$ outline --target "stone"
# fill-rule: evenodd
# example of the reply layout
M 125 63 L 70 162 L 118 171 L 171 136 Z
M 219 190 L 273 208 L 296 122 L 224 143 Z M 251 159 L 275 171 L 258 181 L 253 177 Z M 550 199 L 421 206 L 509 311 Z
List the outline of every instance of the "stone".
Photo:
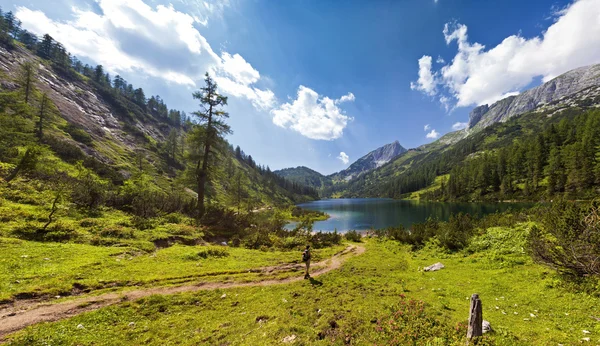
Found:
M 438 262 L 434 264 L 424 268 L 423 270 L 426 271 L 436 271 L 445 268 L 445 266 L 440 262 Z
M 489 321 L 483 320 L 482 325 L 482 329 L 483 333 L 493 332 L 493 330 Z
M 293 343 L 296 339 L 297 338 L 296 335 L 291 335 L 284 337 L 282 341 L 284 343 Z
M 82 324 L 78 324 L 77 327 L 77 329 L 84 329 L 85 328 Z

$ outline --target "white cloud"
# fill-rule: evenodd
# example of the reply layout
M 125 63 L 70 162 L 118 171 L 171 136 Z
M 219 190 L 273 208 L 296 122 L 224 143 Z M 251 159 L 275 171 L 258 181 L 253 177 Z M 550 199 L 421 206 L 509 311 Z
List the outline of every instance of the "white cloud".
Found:
M 424 127 L 424 131 L 428 131 L 431 127 L 430 124 L 426 124 Z
M 343 163 L 345 165 L 349 163 L 349 156 L 344 152 L 340 152 L 339 156 L 337 156 L 337 159 L 341 160 Z
M 427 133 L 426 138 L 431 139 L 436 139 L 441 135 L 434 129 L 432 129 L 431 132 Z
M 286 103 L 271 111 L 273 118 L 273 123 L 284 128 L 290 128 L 309 138 L 319 140 L 332 140 L 341 137 L 344 129 L 349 121 L 354 119 L 344 114 L 344 111 L 337 106 L 345 96 L 337 100 L 333 100 L 328 97 L 319 95 L 316 91 L 304 86 L 300 86 L 297 92 L 297 98 L 290 103 Z
M 457 42 L 458 50 L 452 61 L 437 71 L 431 71 L 431 56 L 423 56 L 419 61 L 419 81 L 410 84 L 412 89 L 421 91 L 430 96 L 435 95 L 446 98 L 446 106 L 451 98 L 456 107 L 485 104 L 490 104 L 505 96 L 517 93 L 533 81 L 537 77 L 541 77 L 544 82 L 572 69 L 583 66 L 600 62 L 600 0 L 579 0 L 558 12 L 555 22 L 538 37 L 524 38 L 520 34 L 509 36 L 497 45 L 488 49 L 482 44 L 469 42 L 466 25 L 451 23 L 445 25 L 443 32 L 447 44 Z
M 465 129 L 468 125 L 468 123 L 466 122 L 458 122 L 454 124 L 453 123 L 452 129 L 455 130 L 460 130 Z
M 225 7 L 229 6 L 228 1 L 195 2 L 191 0 L 179 0 L 183 5 L 193 9 L 192 15 L 177 11 L 172 5 L 152 7 L 141 0 L 96 0 L 101 14 L 72 7 L 73 21 L 56 21 L 49 18 L 41 11 L 34 11 L 22 6 L 17 7 L 16 15 L 23 23 L 23 27 L 39 35 L 48 33 L 55 39 L 64 44 L 68 51 L 77 56 L 84 57 L 104 66 L 105 70 L 111 73 L 124 75 L 128 73 L 159 78 L 169 82 L 191 87 L 197 87 L 197 83 L 202 84 L 205 71 L 211 73 L 222 91 L 231 96 L 246 99 L 258 110 L 272 111 L 274 123 L 282 127 L 289 127 L 309 138 L 329 140 L 339 138 L 347 124 L 352 119 L 339 108 L 339 104 L 355 101 L 354 93 L 349 93 L 336 100 L 318 94 L 309 88 L 300 85 L 297 99 L 280 105 L 273 91 L 267 88 L 258 88 L 257 83 L 272 85 L 276 84 L 269 78 L 264 77 L 242 56 L 224 51 L 217 55 L 197 28 L 199 24 L 205 26 L 210 15 L 221 15 Z
M 412 82 L 410 85 L 412 90 L 417 90 L 421 91 L 430 96 L 436 95 L 436 80 L 434 75 L 431 70 L 432 64 L 432 60 L 431 56 L 425 55 L 418 60 L 419 67 L 419 71 L 418 73 L 419 77 L 416 83 Z
M 48 33 L 55 39 L 64 44 L 68 51 L 77 56 L 84 57 L 104 66 L 106 70 L 114 74 L 138 73 L 160 78 L 172 83 L 195 87 L 197 82 L 202 80 L 204 73 L 208 71 L 213 74 L 222 91 L 230 96 L 247 98 L 257 109 L 268 110 L 274 107 L 276 100 L 274 93 L 268 89 L 261 89 L 255 86 L 261 77 L 259 72 L 240 55 L 223 52 L 220 57 L 196 28 L 195 24 L 206 25 L 206 16 L 215 13 L 220 13 L 228 3 L 217 4 L 204 3 L 204 19 L 177 11 L 172 5 L 166 6 L 158 5 L 154 8 L 139 0 L 122 1 L 116 0 L 99 0 L 97 3 L 103 14 L 72 8 L 74 20 L 62 22 L 50 19 L 42 11 L 34 11 L 22 6 L 17 7 L 16 16 L 22 21 L 25 28 L 39 35 Z
M 436 58 L 436 63 L 440 64 L 444 64 L 446 63 L 444 59 L 440 56 L 438 54 L 437 60 Z
M 340 99 L 336 100 L 336 104 L 342 103 L 345 102 L 352 102 L 355 100 L 355 96 L 353 93 L 349 92 L 347 95 L 343 95 Z

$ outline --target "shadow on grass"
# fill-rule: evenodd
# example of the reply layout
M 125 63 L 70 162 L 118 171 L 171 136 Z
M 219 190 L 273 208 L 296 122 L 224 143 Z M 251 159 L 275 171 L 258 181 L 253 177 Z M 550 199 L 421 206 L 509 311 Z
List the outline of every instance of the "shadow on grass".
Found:
M 316 286 L 322 286 L 323 284 L 322 282 L 315 279 L 311 277 L 309 277 L 310 283 L 311 285 Z

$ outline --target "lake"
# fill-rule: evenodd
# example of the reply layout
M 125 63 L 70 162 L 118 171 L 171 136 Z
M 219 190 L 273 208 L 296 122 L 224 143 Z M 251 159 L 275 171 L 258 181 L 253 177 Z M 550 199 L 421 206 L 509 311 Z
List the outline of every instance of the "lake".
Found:
M 502 212 L 512 208 L 514 210 L 532 207 L 533 203 L 463 203 L 435 202 L 370 198 L 358 198 L 354 199 L 336 199 L 320 200 L 297 205 L 308 210 L 323 211 L 331 216 L 328 220 L 315 222 L 313 227 L 314 231 L 338 231 L 378 229 L 401 225 L 408 227 L 415 223 L 424 222 L 428 217 L 446 221 L 451 215 L 461 212 L 480 217 L 497 211 Z M 296 223 L 289 223 L 285 228 L 292 229 Z

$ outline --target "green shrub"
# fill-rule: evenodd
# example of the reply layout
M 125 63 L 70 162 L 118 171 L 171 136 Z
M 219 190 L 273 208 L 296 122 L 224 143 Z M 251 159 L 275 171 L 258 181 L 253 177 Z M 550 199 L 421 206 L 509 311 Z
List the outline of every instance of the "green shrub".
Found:
M 350 230 L 352 231 L 347 231 L 344 235 L 345 239 L 350 241 L 357 242 L 361 242 L 362 238 L 361 234 L 358 232 L 354 230 Z
M 467 326 L 465 322 L 460 323 L 454 327 L 447 325 L 433 315 L 429 314 L 423 301 L 408 299 L 401 293 L 399 303 L 395 304 L 389 308 L 389 312 L 385 316 L 378 318 L 375 325 L 377 344 L 402 345 L 446 345 L 464 343 L 464 337 L 467 331 Z M 479 339 L 477 345 L 489 345 L 491 341 L 485 336 L 480 341 Z
M 126 228 L 122 226 L 111 226 L 113 227 L 108 227 L 101 230 L 99 234 L 102 237 L 112 238 L 129 239 L 134 238 L 134 232 L 132 229 Z
M 551 267 L 562 273 L 577 277 L 582 277 L 590 275 L 600 275 L 600 203 L 580 203 L 561 201 L 553 204 L 540 214 L 541 227 L 532 227 L 528 239 L 528 248 L 535 260 Z
M 205 259 L 212 258 L 220 258 L 227 257 L 229 256 L 229 252 L 225 249 L 215 248 L 207 248 L 209 249 L 204 249 L 194 254 L 186 256 L 186 259 L 191 260 Z
M 317 232 L 311 235 L 310 242 L 314 248 L 322 248 L 340 244 L 343 236 L 336 231 L 332 232 Z
M 74 140 L 83 144 L 88 145 L 88 146 L 92 144 L 92 137 L 83 129 L 82 128 L 72 124 L 68 124 L 64 129 Z

